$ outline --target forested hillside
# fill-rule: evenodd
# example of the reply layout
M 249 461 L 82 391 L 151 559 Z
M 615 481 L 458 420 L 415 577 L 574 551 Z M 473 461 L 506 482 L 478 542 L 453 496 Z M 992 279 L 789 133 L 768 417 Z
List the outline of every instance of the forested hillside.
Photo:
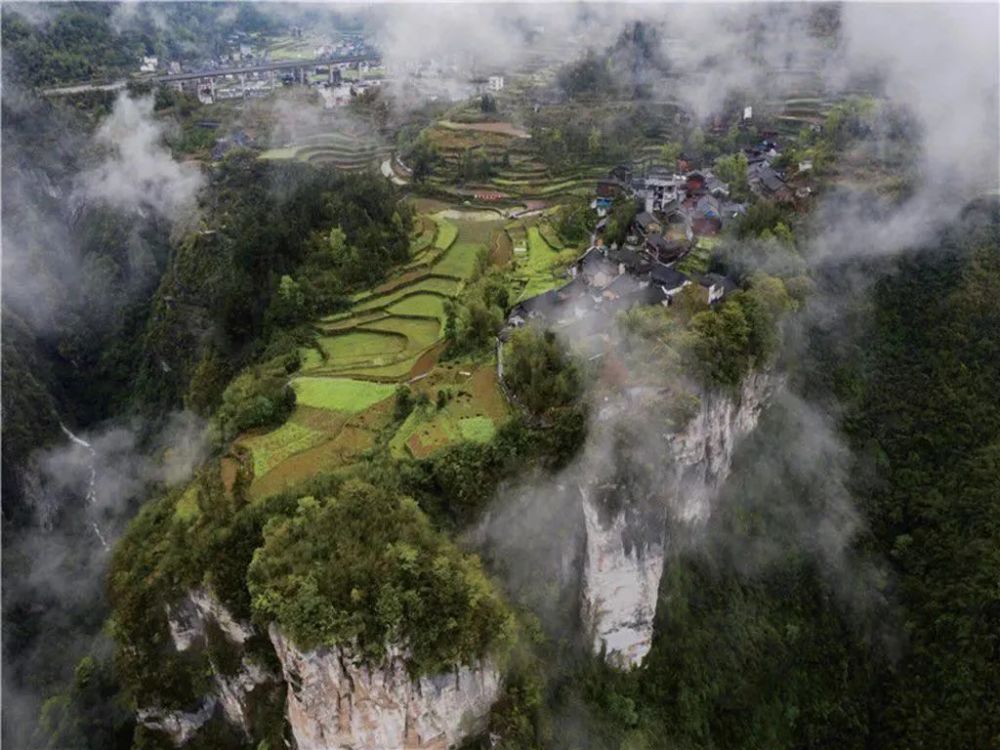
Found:
M 586 732 L 596 731 L 610 747 L 645 748 L 705 747 L 834 748 L 993 747 L 1000 733 L 996 696 L 1000 695 L 1000 602 L 995 585 L 1000 575 L 1000 463 L 1000 408 L 994 391 L 1000 380 L 1000 214 L 994 201 L 967 209 L 961 224 L 895 260 L 866 263 L 866 271 L 880 277 L 871 293 L 840 297 L 838 318 L 809 331 L 813 344 L 799 371 L 813 398 L 836 406 L 836 422 L 799 399 L 778 403 L 741 451 L 707 532 L 678 549 L 664 576 L 654 649 L 641 669 L 627 676 L 597 665 L 582 668 L 580 693 L 594 718 Z M 847 295 L 842 266 L 829 280 L 831 293 Z M 564 711 L 580 710 L 566 697 Z

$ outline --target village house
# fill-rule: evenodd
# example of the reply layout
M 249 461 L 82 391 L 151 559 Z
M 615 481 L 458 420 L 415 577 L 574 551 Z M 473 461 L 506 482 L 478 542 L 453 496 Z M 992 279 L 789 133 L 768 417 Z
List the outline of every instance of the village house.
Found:
M 751 190 L 762 197 L 780 202 L 787 202 L 792 200 L 792 191 L 768 162 L 764 161 L 752 165 L 748 171 L 748 179 Z
M 636 215 L 634 222 L 637 229 L 645 237 L 662 232 L 662 225 L 650 212 L 642 211 Z
M 698 282 L 701 288 L 705 291 L 707 303 L 711 305 L 722 299 L 728 294 L 738 289 L 738 286 L 730 279 L 719 274 L 712 273 L 708 273 L 701 276 Z
M 651 270 L 652 262 L 647 254 L 637 246 L 626 245 L 620 248 L 613 246 L 605 253 L 608 260 L 618 265 L 619 274 L 625 274 L 642 275 L 647 273 Z
M 691 284 L 691 280 L 684 274 L 666 265 L 660 264 L 656 264 L 653 268 L 650 274 L 650 281 L 661 288 L 666 296 L 667 300 L 670 300 L 686 286 Z
M 662 212 L 677 204 L 683 196 L 684 176 L 672 174 L 650 174 L 644 181 L 644 191 L 645 209 L 646 213 Z
M 497 334 L 500 341 L 506 341 L 515 330 L 534 320 L 546 325 L 571 326 L 595 313 L 605 320 L 610 320 L 613 315 L 639 305 L 670 305 L 681 290 L 692 285 L 703 291 L 707 303 L 714 304 L 738 288 L 733 281 L 719 274 L 707 274 L 696 280 L 662 262 L 652 259 L 638 247 L 606 248 L 594 246 L 579 257 L 569 270 L 570 280 L 562 286 L 517 303 L 510 312 L 505 327 Z
M 680 259 L 686 252 L 688 247 L 684 244 L 673 240 L 670 240 L 661 234 L 655 234 L 646 237 L 645 242 L 645 249 L 652 257 L 662 263 L 668 263 Z

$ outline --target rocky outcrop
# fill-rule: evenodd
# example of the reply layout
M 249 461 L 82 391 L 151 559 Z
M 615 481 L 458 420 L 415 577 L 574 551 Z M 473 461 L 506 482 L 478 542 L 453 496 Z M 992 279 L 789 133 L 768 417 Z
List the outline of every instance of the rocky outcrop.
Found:
M 335 647 L 301 651 L 272 625 L 270 636 L 280 661 L 288 688 L 286 706 L 288 720 L 299 750 L 445 750 L 481 726 L 500 689 L 500 673 L 489 659 L 474 667 L 461 667 L 444 674 L 413 679 L 407 673 L 404 653 L 391 651 L 380 665 L 373 667 L 354 661 L 346 648 Z
M 212 701 L 203 701 L 197 710 L 191 712 L 173 711 L 166 711 L 155 708 L 140 708 L 137 712 L 137 718 L 139 722 L 148 728 L 166 733 L 176 745 L 182 745 L 192 738 L 204 724 L 210 720 L 216 709 L 216 703 Z
M 235 672 L 228 674 L 217 665 L 212 664 L 214 686 L 212 691 L 203 697 L 195 709 L 187 711 L 167 710 L 155 707 L 143 707 L 137 713 L 139 721 L 148 727 L 168 734 L 176 745 L 180 745 L 186 742 L 219 711 L 233 725 L 241 728 L 248 736 L 252 721 L 250 704 L 251 696 L 258 687 L 276 681 L 278 677 L 244 654 Z M 210 629 L 215 629 L 231 648 L 242 649 L 255 632 L 250 625 L 237 621 L 225 607 L 206 589 L 191 590 L 178 604 L 167 606 L 167 622 L 175 648 L 179 651 L 206 647 L 210 638 Z
M 186 651 L 196 642 L 207 639 L 207 627 L 209 623 L 215 623 L 230 642 L 241 646 L 253 635 L 253 629 L 248 625 L 238 622 L 220 602 L 208 590 L 199 588 L 192 590 L 176 605 L 167 607 L 168 624 L 173 642 L 177 651 Z
M 607 504 L 607 488 L 596 482 L 583 483 L 580 488 L 585 528 L 585 552 L 582 594 L 583 617 L 592 634 L 594 652 L 604 651 L 609 662 L 625 667 L 639 665 L 649 650 L 667 543 L 667 516 L 683 522 L 698 523 L 710 514 L 712 501 L 729 472 L 734 448 L 739 439 L 754 429 L 762 411 L 781 382 L 778 377 L 768 373 L 754 373 L 746 379 L 736 395 L 714 394 L 705 395 L 695 416 L 679 431 L 662 437 L 661 458 L 653 460 L 646 508 L 638 508 L 628 500 Z M 621 410 L 608 421 L 623 418 Z M 622 493 L 616 484 L 611 493 Z

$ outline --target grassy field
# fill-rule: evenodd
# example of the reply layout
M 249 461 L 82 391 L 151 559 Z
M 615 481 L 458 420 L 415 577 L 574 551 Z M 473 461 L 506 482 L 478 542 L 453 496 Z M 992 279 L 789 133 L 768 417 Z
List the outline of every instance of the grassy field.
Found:
M 299 137 L 294 144 L 283 147 L 270 149 L 261 153 L 259 158 L 269 160 L 294 160 L 318 163 L 329 163 L 342 170 L 351 170 L 364 169 L 372 165 L 378 156 L 379 151 L 375 142 L 367 138 L 357 136 L 351 133 L 333 131 Z
M 388 307 L 411 295 L 418 293 L 447 296 L 453 296 L 457 292 L 458 280 L 452 277 L 445 278 L 430 276 L 419 280 L 408 283 L 388 293 L 367 298 L 358 302 L 352 310 L 353 313 L 360 313 Z
M 459 278 L 467 278 L 471 276 L 476 264 L 477 254 L 482 246 L 478 243 L 462 242 L 456 242 L 438 262 L 434 267 L 435 272 Z
M 367 362 L 375 358 L 397 354 L 407 349 L 407 339 L 402 336 L 367 330 L 356 330 L 335 336 L 321 337 L 318 342 L 328 359 L 322 364 L 335 366 Z
M 387 309 L 389 313 L 403 315 L 414 315 L 432 317 L 437 317 L 443 326 L 445 319 L 445 298 L 436 294 L 418 293 L 404 298 Z
M 398 457 L 407 455 L 423 458 L 449 445 L 460 441 L 487 442 L 493 438 L 497 428 L 507 417 L 507 406 L 497 388 L 494 367 L 490 364 L 473 369 L 472 375 L 462 375 L 460 371 L 432 376 L 421 383 L 424 392 L 431 396 L 442 390 L 448 396 L 442 408 L 429 404 L 412 412 L 390 441 L 390 451 Z
M 251 450 L 253 461 L 254 476 L 262 476 L 287 458 L 323 442 L 327 438 L 323 433 L 311 429 L 294 421 L 288 421 L 276 430 L 262 435 L 245 438 L 240 442 Z
M 496 426 L 493 420 L 487 417 L 481 416 L 473 416 L 471 417 L 464 417 L 459 420 L 459 428 L 462 438 L 470 442 L 485 443 L 490 442 L 496 433 Z
M 556 273 L 566 259 L 546 242 L 537 226 L 530 226 L 527 231 L 528 256 L 520 255 L 515 257 L 518 263 L 516 275 L 524 284 L 519 299 L 525 299 L 540 294 L 553 288 L 563 281 Z
M 430 346 L 439 340 L 441 331 L 439 321 L 432 319 L 391 316 L 382 320 L 367 324 L 367 329 L 403 335 L 408 339 L 406 350 L 414 354 Z
M 394 385 L 351 379 L 312 377 L 298 377 L 293 382 L 298 404 L 316 408 L 333 410 L 352 414 L 361 412 L 378 402 L 393 395 L 395 389 Z
M 457 238 L 458 232 L 458 227 L 452 223 L 442 218 L 443 219 L 435 219 L 438 226 L 437 233 L 434 241 L 434 245 L 441 250 L 446 250 L 450 248 Z

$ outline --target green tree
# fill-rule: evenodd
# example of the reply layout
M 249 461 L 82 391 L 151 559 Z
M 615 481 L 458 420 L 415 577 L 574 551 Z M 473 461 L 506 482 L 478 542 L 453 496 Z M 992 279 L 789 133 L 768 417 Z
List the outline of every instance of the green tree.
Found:
M 512 618 L 475 558 L 462 553 L 434 528 L 414 500 L 357 480 L 349 480 L 330 498 L 301 497 L 293 516 L 271 519 L 264 528 L 264 544 L 254 556 L 247 575 L 257 621 L 274 622 L 302 649 L 324 645 L 345 645 L 364 659 L 379 660 L 388 646 L 405 644 L 410 656 L 409 668 L 413 674 L 438 673 L 480 657 L 489 649 L 502 647 L 509 636 Z
M 706 383 L 736 387 L 750 366 L 749 344 L 752 330 L 741 305 L 732 301 L 727 301 L 717 310 L 707 311 L 695 315 L 691 322 L 691 334 L 688 340 L 688 356 L 693 369 Z
M 727 156 L 721 157 L 715 161 L 715 173 L 721 180 L 729 185 L 730 195 L 734 200 L 743 201 L 749 199 L 748 168 L 747 157 L 741 152 Z
M 534 415 L 541 416 L 551 410 L 570 405 L 579 397 L 582 387 L 582 378 L 577 364 L 572 360 L 554 334 L 549 331 L 540 331 L 530 326 L 516 332 L 511 340 L 510 352 L 505 361 L 505 380 L 522 404 Z
M 593 157 L 599 156 L 603 149 L 603 140 L 601 130 L 595 126 L 590 129 L 587 141 L 587 149 L 589 154 Z
M 436 147 L 425 138 L 421 136 L 411 148 L 405 157 L 415 181 L 422 182 L 432 174 L 440 158 Z
M 272 324 L 280 326 L 290 326 L 302 321 L 308 316 L 309 311 L 306 303 L 306 299 L 301 287 L 291 276 L 286 274 L 281 277 L 276 294 L 273 298 L 268 312 L 268 316 Z
M 681 144 L 671 141 L 660 147 L 659 156 L 662 162 L 672 169 L 676 169 L 676 163 L 682 152 L 682 148 Z

